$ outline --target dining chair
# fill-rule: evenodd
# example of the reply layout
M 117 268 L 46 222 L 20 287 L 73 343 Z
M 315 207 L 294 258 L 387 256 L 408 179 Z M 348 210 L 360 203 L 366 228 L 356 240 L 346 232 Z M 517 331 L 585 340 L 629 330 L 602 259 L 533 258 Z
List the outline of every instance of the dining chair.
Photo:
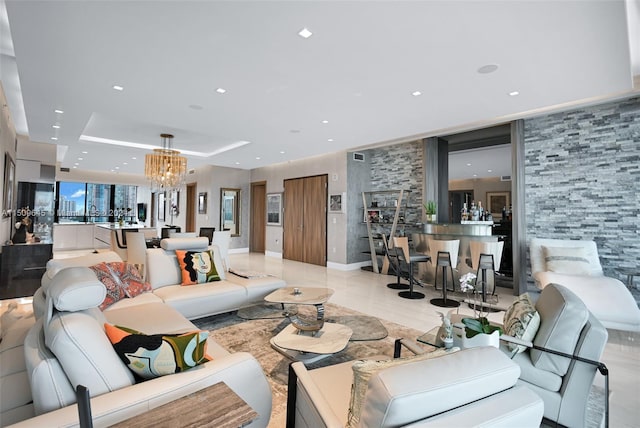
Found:
M 127 263 L 135 265 L 142 277 L 146 279 L 146 249 L 147 249 L 145 236 L 144 232 L 128 232 L 127 257 Z

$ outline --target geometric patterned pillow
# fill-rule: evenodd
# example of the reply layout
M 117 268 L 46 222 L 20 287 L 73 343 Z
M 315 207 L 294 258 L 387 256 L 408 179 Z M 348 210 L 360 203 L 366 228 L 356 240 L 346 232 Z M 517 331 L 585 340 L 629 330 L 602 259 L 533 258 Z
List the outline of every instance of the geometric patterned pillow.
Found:
M 519 296 L 510 307 L 506 310 L 503 321 L 503 325 L 505 334 L 525 341 L 532 342 L 540 326 L 540 317 L 529 297 L 526 293 Z M 512 357 L 519 353 L 524 352 L 527 348 L 522 345 L 518 345 L 507 342 L 507 348 L 513 352 Z
M 99 280 L 106 286 L 106 297 L 100 305 L 99 308 L 102 310 L 122 299 L 126 298 L 125 292 L 121 284 L 119 277 L 113 273 L 113 272 L 105 262 L 104 262 L 89 267 L 96 275 Z
M 105 323 L 105 331 L 117 354 L 127 367 L 136 375 L 143 379 L 149 379 L 165 375 L 181 372 L 213 359 L 206 354 L 208 331 L 197 331 L 179 334 L 164 334 L 146 335 L 134 330 Z
M 124 262 L 108 262 L 107 265 L 112 271 L 114 275 L 118 277 L 121 286 L 127 297 L 132 298 L 144 292 L 152 291 L 151 285 L 143 279 L 135 265 Z
M 181 269 L 182 285 L 188 285 L 219 281 L 220 277 L 216 269 L 214 262 L 214 258 L 211 250 L 197 251 L 175 250 L 178 261 Z

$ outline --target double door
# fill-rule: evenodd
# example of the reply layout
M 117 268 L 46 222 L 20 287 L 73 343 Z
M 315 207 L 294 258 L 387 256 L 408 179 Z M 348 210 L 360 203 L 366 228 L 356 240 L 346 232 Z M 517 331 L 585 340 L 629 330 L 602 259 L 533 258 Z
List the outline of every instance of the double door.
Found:
M 315 176 L 285 180 L 284 185 L 283 245 L 283 257 L 286 259 L 319 265 L 326 266 L 326 253 L 327 183 L 328 179 L 327 175 Z

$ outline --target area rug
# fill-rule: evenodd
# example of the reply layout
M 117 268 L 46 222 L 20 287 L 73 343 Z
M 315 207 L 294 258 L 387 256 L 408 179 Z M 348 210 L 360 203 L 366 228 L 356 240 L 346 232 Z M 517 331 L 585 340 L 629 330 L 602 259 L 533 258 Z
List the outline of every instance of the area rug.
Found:
M 200 328 L 211 331 L 211 336 L 222 346 L 231 352 L 248 352 L 256 358 L 264 370 L 272 390 L 273 404 L 269 428 L 284 428 L 286 420 L 286 399 L 289 359 L 272 349 L 268 341 L 290 323 L 281 314 L 283 310 L 279 309 L 280 314 L 274 318 L 243 319 L 234 312 L 200 319 L 192 321 Z M 327 321 L 342 322 L 356 319 L 356 330 L 361 328 L 363 333 L 373 336 L 378 327 L 371 321 L 372 328 L 368 329 L 367 320 L 379 322 L 388 334 L 380 340 L 371 340 L 351 341 L 345 350 L 308 366 L 311 369 L 335 364 L 360 358 L 379 356 L 393 357 L 394 342 L 396 338 L 409 338 L 414 340 L 424 332 L 399 325 L 388 321 L 376 319 L 338 305 L 327 303 L 325 312 Z M 603 414 L 603 388 L 593 387 L 589 399 L 587 428 L 600 428 Z M 257 308 L 255 313 L 265 314 L 265 309 Z

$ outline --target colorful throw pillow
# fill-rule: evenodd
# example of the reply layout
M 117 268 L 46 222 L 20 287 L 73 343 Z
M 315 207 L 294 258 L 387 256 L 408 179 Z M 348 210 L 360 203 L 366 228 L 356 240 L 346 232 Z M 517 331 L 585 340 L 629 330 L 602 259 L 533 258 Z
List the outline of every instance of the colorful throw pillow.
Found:
M 107 265 L 112 271 L 114 275 L 119 279 L 120 285 L 127 297 L 132 298 L 142 293 L 152 291 L 150 283 L 144 280 L 135 265 L 124 262 L 108 262 Z
M 505 334 L 526 341 L 532 342 L 540 326 L 540 317 L 529 297 L 526 293 L 519 296 L 514 302 L 506 311 L 503 320 L 503 325 Z M 526 346 L 507 343 L 508 349 L 512 351 L 513 355 L 526 351 Z
M 114 274 L 112 270 L 107 263 L 103 262 L 96 265 L 90 266 L 89 267 L 96 275 L 99 281 L 105 285 L 106 289 L 106 296 L 102 303 L 99 305 L 99 309 L 103 310 L 120 300 L 126 298 L 126 295 L 124 289 L 118 276 Z
M 546 270 L 557 273 L 579 275 L 589 275 L 592 269 L 587 254 L 587 250 L 583 247 L 550 247 L 542 246 L 543 253 L 546 266 Z
M 188 285 L 206 283 L 220 280 L 220 276 L 217 271 L 214 261 L 214 257 L 211 250 L 196 251 L 176 250 L 176 256 L 180 265 L 182 280 L 182 285 Z
M 373 375 L 384 369 L 411 362 L 426 360 L 443 356 L 456 351 L 449 351 L 442 349 L 414 356 L 385 360 L 361 360 L 354 362 L 352 368 L 354 376 L 351 392 L 351 397 L 348 412 L 347 428 L 359 426 L 360 418 L 369 381 Z
M 119 357 L 132 372 L 143 379 L 148 379 L 184 371 L 211 360 L 206 351 L 209 331 L 196 331 L 179 334 L 164 334 L 146 335 L 135 330 L 105 323 L 105 331 Z

